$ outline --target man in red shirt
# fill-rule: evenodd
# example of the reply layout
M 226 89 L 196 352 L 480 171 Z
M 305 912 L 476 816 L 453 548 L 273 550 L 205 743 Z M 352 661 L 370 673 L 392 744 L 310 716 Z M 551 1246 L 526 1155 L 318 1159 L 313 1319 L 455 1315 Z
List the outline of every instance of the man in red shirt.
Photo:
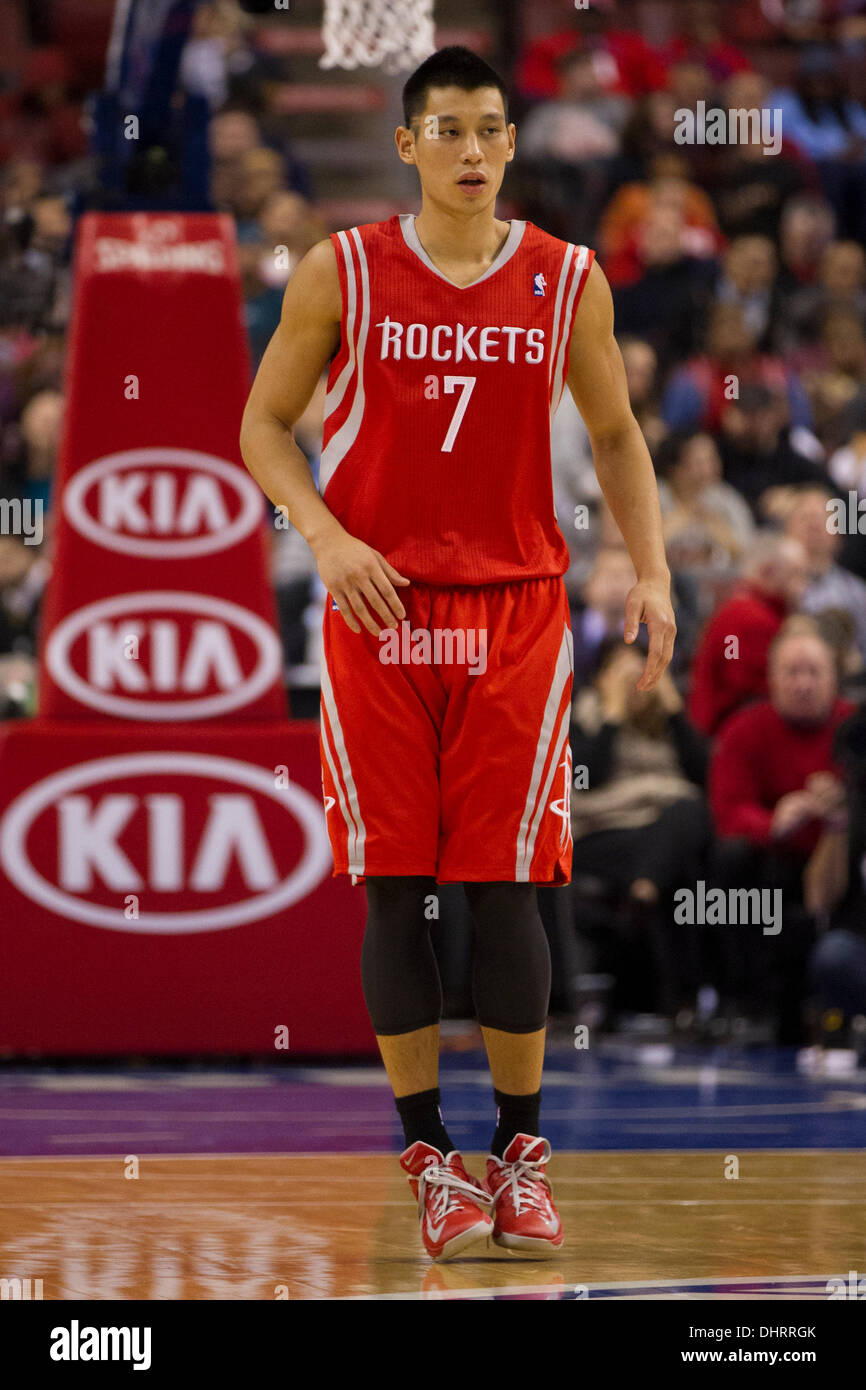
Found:
M 741 586 L 712 615 L 697 646 L 692 665 L 688 712 L 693 724 L 708 737 L 715 734 L 727 718 L 749 702 L 767 694 L 766 666 L 768 648 L 788 613 L 797 605 L 807 582 L 805 551 L 797 541 L 770 533 L 757 538 L 748 555 Z
M 796 625 L 786 625 L 770 645 L 768 668 L 770 699 L 743 709 L 727 723 L 716 744 L 710 774 L 710 803 L 718 830 L 722 837 L 742 837 L 753 847 L 790 856 L 802 865 L 817 845 L 825 817 L 837 809 L 842 788 L 830 754 L 837 726 L 854 710 L 852 703 L 838 696 L 835 655 L 816 631 L 805 630 L 806 619 L 798 619 Z
M 801 1008 L 805 989 L 805 963 L 815 935 L 815 922 L 803 906 L 803 876 L 825 828 L 844 810 L 845 789 L 832 752 L 837 729 L 855 707 L 838 696 L 838 675 L 835 654 L 806 617 L 800 617 L 785 625 L 770 645 L 768 660 L 769 699 L 743 709 L 728 721 L 715 746 L 709 773 L 709 803 L 719 840 L 713 877 L 721 887 L 781 889 L 783 908 L 779 936 L 754 935 L 741 927 L 723 926 L 719 940 L 728 994 L 766 1004 L 775 994 L 780 1042 L 802 1042 Z
M 616 27 L 604 12 L 613 9 L 610 0 L 594 0 L 594 4 L 575 13 L 573 26 L 540 37 L 528 45 L 519 61 L 516 83 L 520 95 L 526 100 L 535 101 L 559 96 L 561 90 L 557 63 L 567 54 L 578 51 L 591 53 L 600 86 L 607 92 L 636 97 L 664 88 L 667 80 L 666 65 L 658 51 L 651 46 L 642 35 L 629 28 Z

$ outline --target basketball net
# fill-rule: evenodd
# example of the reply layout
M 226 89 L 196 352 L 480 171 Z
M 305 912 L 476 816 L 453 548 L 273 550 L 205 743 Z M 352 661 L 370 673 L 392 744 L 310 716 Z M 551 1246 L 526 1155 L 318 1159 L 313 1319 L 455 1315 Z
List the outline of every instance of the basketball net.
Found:
M 339 67 L 353 69 L 359 66 L 382 66 L 390 73 L 417 66 L 434 51 L 433 0 L 326 0 L 322 31 L 326 51 L 319 64 L 323 68 Z

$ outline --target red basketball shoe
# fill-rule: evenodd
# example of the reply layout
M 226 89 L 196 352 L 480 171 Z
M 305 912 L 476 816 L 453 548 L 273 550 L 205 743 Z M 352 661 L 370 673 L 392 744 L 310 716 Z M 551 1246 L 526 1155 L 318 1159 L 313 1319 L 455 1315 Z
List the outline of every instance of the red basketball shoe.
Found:
M 400 1156 L 400 1164 L 408 1174 L 412 1191 L 418 1202 L 422 1238 L 426 1251 L 434 1260 L 449 1258 L 473 1244 L 489 1237 L 493 1230 L 493 1221 L 488 1213 L 493 1201 L 485 1186 L 468 1174 L 459 1151 L 451 1151 L 446 1158 L 438 1149 L 418 1140 Z
M 551 1155 L 550 1145 L 544 1138 L 518 1134 L 509 1142 L 502 1160 L 493 1155 L 488 1155 L 485 1185 L 493 1198 L 495 1221 L 492 1239 L 499 1246 L 514 1250 L 551 1253 L 563 1244 L 562 1223 L 552 1200 L 550 1183 L 546 1175 L 546 1165 Z

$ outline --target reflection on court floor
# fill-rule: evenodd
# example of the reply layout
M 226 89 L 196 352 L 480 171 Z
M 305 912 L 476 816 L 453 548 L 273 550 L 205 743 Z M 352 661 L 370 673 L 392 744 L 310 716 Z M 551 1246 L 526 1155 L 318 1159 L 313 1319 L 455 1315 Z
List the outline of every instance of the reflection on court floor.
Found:
M 41 1280 L 44 1299 L 314 1299 L 318 1298 L 765 1299 L 863 1298 L 866 1287 L 866 1170 L 862 1153 L 866 1108 L 866 1076 L 822 1080 L 799 1076 L 786 1054 L 675 1056 L 667 1067 L 633 1056 L 588 1059 L 553 1055 L 545 1076 L 543 1128 L 555 1148 L 550 1171 L 567 1243 L 552 1260 L 521 1259 L 491 1245 L 452 1262 L 433 1266 L 421 1248 L 415 1207 L 396 1157 L 402 1147 L 391 1096 L 379 1066 L 191 1070 L 7 1071 L 0 1073 L 0 1279 Z M 480 1174 L 494 1114 L 481 1055 L 463 1054 L 443 1058 L 443 1103 L 451 1134 Z

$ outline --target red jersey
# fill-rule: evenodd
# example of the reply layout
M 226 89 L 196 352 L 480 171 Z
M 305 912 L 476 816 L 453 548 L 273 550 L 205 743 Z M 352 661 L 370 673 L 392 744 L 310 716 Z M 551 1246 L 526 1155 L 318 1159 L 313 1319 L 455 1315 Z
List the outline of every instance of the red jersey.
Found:
M 506 241 L 490 267 L 473 284 L 460 288 L 438 271 L 420 244 L 411 213 L 333 234 L 342 292 L 341 343 L 329 371 L 319 489 L 330 510 L 347 530 L 382 553 L 406 577 L 434 586 L 484 585 L 565 574 L 570 558 L 554 512 L 549 428 L 566 383 L 572 325 L 595 252 L 551 236 L 529 222 L 512 220 Z

